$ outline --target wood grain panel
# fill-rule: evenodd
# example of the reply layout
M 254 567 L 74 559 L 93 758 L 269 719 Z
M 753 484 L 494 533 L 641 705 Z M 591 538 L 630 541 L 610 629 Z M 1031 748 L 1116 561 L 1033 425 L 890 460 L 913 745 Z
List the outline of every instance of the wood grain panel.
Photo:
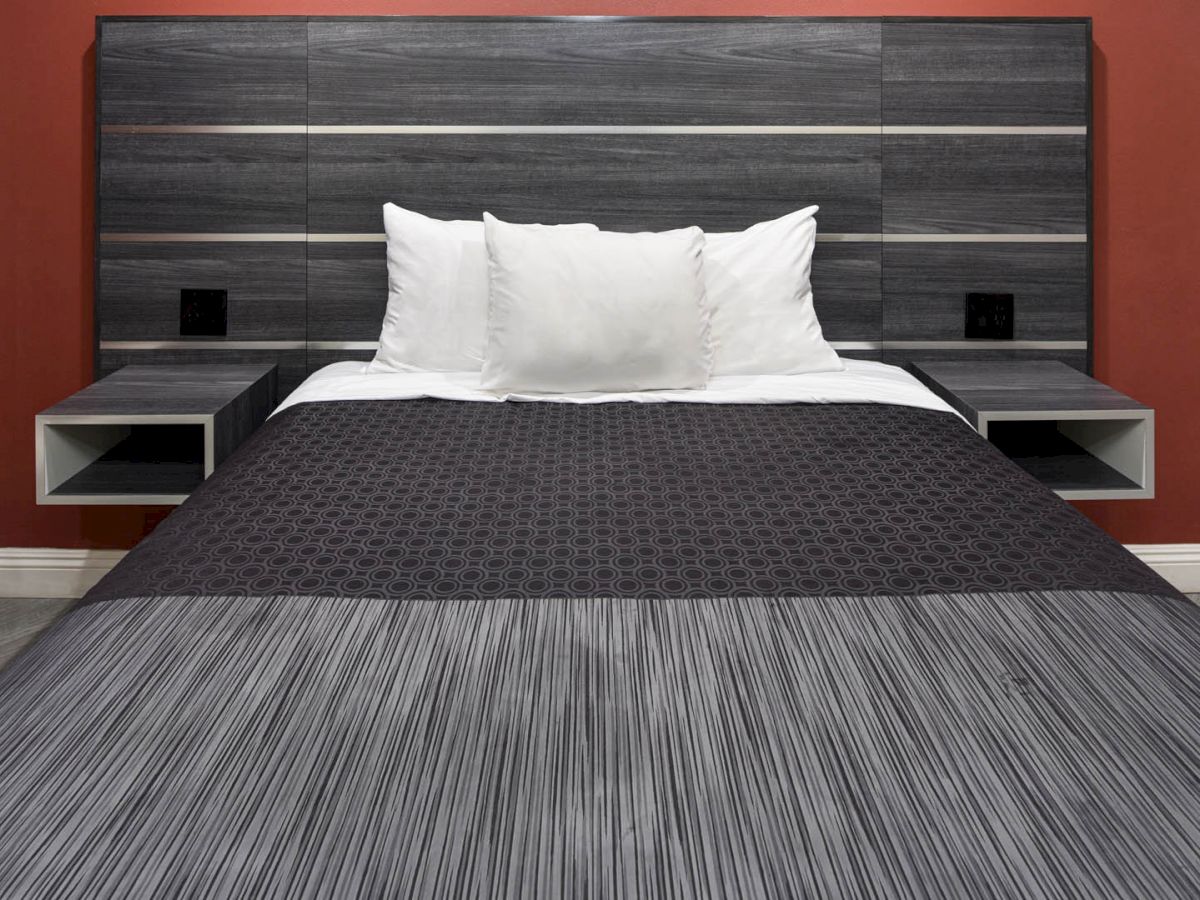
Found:
M 736 21 L 732 22 L 529 20 L 314 20 L 310 25 L 310 111 L 313 124 L 803 124 L 874 124 L 879 122 L 880 24 L 876 21 Z
M 246 20 L 151 19 L 143 21 L 104 21 L 99 48 L 101 56 L 99 113 L 103 124 L 304 124 L 306 120 L 307 28 L 304 20 Z
M 997 382 L 999 386 L 993 389 L 972 390 L 965 393 L 964 399 L 973 407 L 994 412 L 1008 410 L 1019 411 L 1094 410 L 1114 410 L 1147 409 L 1143 405 L 1099 382 L 1086 386 L 1025 390 L 1013 385 L 1003 386 L 1003 382 Z M 974 370 L 987 365 L 976 362 L 963 362 L 964 366 Z M 1067 370 L 1082 375 L 1078 370 L 1072 368 Z
M 97 354 L 97 377 L 108 375 L 127 365 L 186 365 L 209 364 L 239 365 L 278 364 L 277 398 L 281 399 L 306 377 L 306 351 L 302 349 L 292 350 L 237 350 L 203 349 L 129 350 L 98 349 Z
M 313 232 L 382 232 L 381 205 L 389 200 L 437 218 L 478 218 L 483 210 L 516 222 L 590 221 L 606 229 L 633 231 L 696 225 L 712 230 L 738 230 L 813 203 L 821 204 L 820 226 L 822 231 L 879 232 L 879 137 L 875 135 L 485 135 L 312 135 L 310 145 L 309 230 Z
M 977 363 L 951 362 L 923 365 L 916 373 L 919 378 L 949 401 L 952 397 L 963 414 L 977 421 L 979 414 L 1010 411 L 1117 410 L 1144 410 L 1148 407 L 1104 384 L 1051 361 L 1031 361 L 1019 366 L 1001 363 Z
M 179 340 L 180 289 L 186 288 L 225 289 L 228 293 L 228 340 L 304 340 L 306 335 L 306 300 L 305 245 L 288 243 L 202 244 L 174 243 L 102 243 L 97 294 L 97 315 L 101 340 Z
M 309 350 L 307 354 L 307 370 L 310 374 L 330 364 L 348 360 L 364 362 L 369 362 L 375 357 L 375 350 Z M 376 337 L 378 337 L 378 329 L 376 329 Z
M 233 364 L 219 360 L 208 360 L 202 366 L 162 364 L 148 367 L 135 362 L 117 374 L 96 382 L 41 412 L 41 416 L 129 416 L 143 414 L 170 416 L 205 415 L 213 416 L 229 406 L 240 394 L 252 385 L 268 379 L 269 364 Z
M 858 125 L 889 124 L 1084 125 L 1088 31 L 1085 24 L 786 20 L 637 21 L 409 19 L 213 20 L 167 19 L 103 23 L 100 121 L 112 124 L 303 124 L 568 125 Z M 614 230 L 656 230 L 694 224 L 727 232 L 818 202 L 823 233 L 1083 233 L 1087 218 L 1086 136 L 486 134 L 394 135 L 107 135 L 101 144 L 99 228 L 105 232 L 381 232 L 380 205 L 389 199 L 439 218 L 477 218 L 484 209 L 514 221 L 589 221 Z M 103 244 L 97 288 L 101 337 L 110 341 L 176 338 L 180 286 L 230 289 L 230 339 L 377 340 L 387 296 L 383 244 L 109 244 Z M 960 339 L 963 296 L 968 290 L 1011 290 L 1016 294 L 1018 339 L 1082 339 L 1087 333 L 1087 245 L 822 243 L 816 250 L 813 279 L 818 313 L 830 341 Z M 104 361 L 282 361 L 281 390 L 292 388 L 306 369 L 337 359 L 371 357 L 371 351 L 167 351 L 104 351 Z M 890 351 L 887 359 L 1062 358 L 1083 369 L 1084 351 Z
M 102 497 L 106 505 L 112 502 L 106 498 L 117 497 L 121 505 L 178 503 L 203 482 L 205 469 L 203 459 L 203 425 L 134 425 L 128 436 L 82 470 L 66 479 L 48 494 L 47 501 L 95 504 Z
M 838 355 L 844 359 L 851 359 L 881 362 L 883 359 L 883 355 L 882 351 L 876 350 L 853 350 L 837 349 Z
M 378 340 L 387 303 L 386 243 L 313 243 L 308 246 L 308 340 L 328 340 L 366 341 Z
M 1014 293 L 1014 338 L 1018 340 L 1086 340 L 1088 335 L 1088 252 L 1084 244 L 921 243 L 917 244 L 886 244 L 883 248 L 884 272 L 883 337 L 892 340 L 963 340 L 965 294 L 973 291 Z
M 943 349 L 941 350 L 884 350 L 882 357 L 883 361 L 890 364 L 905 367 L 912 363 L 962 361 L 977 364 L 981 362 L 999 360 L 1057 360 L 1081 372 L 1087 373 L 1087 350 L 1050 350 L 1042 349 L 1020 350 L 966 349 Z
M 257 380 L 246 390 L 242 392 L 226 407 L 214 417 L 213 438 L 213 459 L 214 467 L 219 465 L 243 443 L 265 420 L 281 399 L 278 386 L 279 369 L 273 369 Z
M 1087 228 L 1087 138 L 1081 136 L 1010 135 L 884 135 L 883 210 L 884 231 L 892 233 L 1084 233 Z
M 308 340 L 377 341 L 387 302 L 386 252 L 384 243 L 316 243 L 309 245 L 308 268 Z M 826 339 L 836 341 L 880 340 L 880 245 L 820 243 L 814 255 L 813 274 L 815 305 Z
M 885 124 L 946 125 L 1087 125 L 1088 28 L 1086 24 L 999 22 L 971 23 L 904 23 L 885 23 L 883 27 L 883 120 Z
M 818 243 L 814 251 L 812 277 L 815 309 L 825 338 L 831 341 L 878 341 L 881 336 L 881 245 L 869 243 Z
M 203 135 L 105 135 L 101 142 L 100 177 L 100 228 L 102 232 L 304 232 L 306 196 L 306 136 L 273 134 Z

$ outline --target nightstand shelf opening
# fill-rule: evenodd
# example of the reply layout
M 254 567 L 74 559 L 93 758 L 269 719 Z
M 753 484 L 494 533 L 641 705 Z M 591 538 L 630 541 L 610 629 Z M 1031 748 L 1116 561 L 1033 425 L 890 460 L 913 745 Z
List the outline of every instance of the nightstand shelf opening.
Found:
M 149 496 L 182 497 L 194 490 L 205 479 L 205 428 L 199 424 L 139 424 L 126 426 L 52 425 L 47 427 L 47 440 L 61 444 L 69 441 L 78 447 L 100 448 L 114 436 L 120 437 L 117 442 L 71 475 L 61 469 L 54 475 L 64 479 L 56 486 L 47 485 L 49 496 L 64 502 L 112 494 Z M 81 464 L 86 459 L 86 455 L 74 455 L 74 459 Z
M 1141 491 L 1140 472 L 1123 472 L 1116 466 L 1133 461 L 1130 454 L 1110 453 L 1112 447 L 1130 441 L 1140 446 L 1144 440 L 1144 420 L 1087 422 L 1091 429 L 1073 429 L 1081 444 L 1064 433 L 1062 427 L 1085 424 L 1050 421 L 996 421 L 989 423 L 988 436 L 990 441 L 1016 464 L 1051 489 L 1060 492 L 1084 492 Z

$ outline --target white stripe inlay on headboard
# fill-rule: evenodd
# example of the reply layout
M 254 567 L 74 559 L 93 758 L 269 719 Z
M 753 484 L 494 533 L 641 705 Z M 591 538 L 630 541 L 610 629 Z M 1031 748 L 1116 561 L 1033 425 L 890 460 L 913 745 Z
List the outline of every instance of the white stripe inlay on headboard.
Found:
M 306 341 L 204 340 L 116 341 L 99 341 L 100 350 L 142 351 L 181 350 L 220 351 L 225 350 L 274 350 L 369 351 L 378 349 L 378 341 Z M 1086 350 L 1089 342 L 1077 340 L 885 340 L 881 341 L 829 341 L 836 350 L 852 351 L 895 350 Z
M 230 232 L 192 233 L 156 232 L 138 233 L 108 233 L 100 233 L 100 241 L 106 243 L 218 242 L 297 242 L 320 243 L 374 243 L 387 241 L 385 233 L 252 233 Z M 916 234 L 894 233 L 830 233 L 817 233 L 817 242 L 901 243 L 1087 243 L 1087 235 L 1082 233 L 924 233 Z
M 628 124 L 604 125 L 436 124 L 250 125 L 210 124 L 206 125 L 122 124 L 100 126 L 101 133 L 111 135 L 164 134 L 307 134 L 330 135 L 479 134 L 559 134 L 626 135 L 685 134 L 876 135 L 883 134 L 934 135 L 1087 135 L 1087 126 L 1030 126 L 1014 125 L 992 126 L 958 125 L 770 125 L 736 124 L 690 125 L 650 125 Z

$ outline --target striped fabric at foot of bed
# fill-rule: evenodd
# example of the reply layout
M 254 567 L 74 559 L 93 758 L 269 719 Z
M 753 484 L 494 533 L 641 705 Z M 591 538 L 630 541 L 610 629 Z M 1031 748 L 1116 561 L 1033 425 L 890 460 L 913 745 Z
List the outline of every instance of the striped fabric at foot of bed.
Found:
M 1060 591 L 865 598 L 403 602 L 326 598 L 169 598 L 116 601 L 77 609 L 0 676 L 0 896 L 16 897 L 251 896 L 422 896 L 1197 897 L 1200 884 L 1200 617 L 1179 600 L 1135 594 Z

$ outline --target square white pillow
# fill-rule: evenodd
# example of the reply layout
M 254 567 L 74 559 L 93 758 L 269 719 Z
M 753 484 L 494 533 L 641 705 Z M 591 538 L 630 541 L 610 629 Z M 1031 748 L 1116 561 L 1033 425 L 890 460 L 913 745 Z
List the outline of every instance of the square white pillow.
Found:
M 704 387 L 713 363 L 704 290 L 703 252 L 706 239 L 698 227 L 671 232 L 633 234 L 540 229 L 506 223 L 484 213 L 491 286 L 488 344 L 480 383 L 489 390 L 561 392 L 616 391 Z
M 434 219 L 389 203 L 382 207 L 387 238 L 388 302 L 375 358 L 368 367 L 369 372 L 442 371 L 479 371 L 482 366 L 487 327 L 488 291 L 488 268 L 482 221 L 445 221 Z M 597 231 L 595 224 L 548 226 Z
M 814 310 L 811 283 L 811 264 L 815 243 L 817 206 L 811 206 L 780 218 L 755 225 L 742 232 L 708 234 L 705 250 L 705 276 L 713 339 L 716 346 L 713 375 L 792 374 L 843 370 L 844 363 L 824 338 Z

